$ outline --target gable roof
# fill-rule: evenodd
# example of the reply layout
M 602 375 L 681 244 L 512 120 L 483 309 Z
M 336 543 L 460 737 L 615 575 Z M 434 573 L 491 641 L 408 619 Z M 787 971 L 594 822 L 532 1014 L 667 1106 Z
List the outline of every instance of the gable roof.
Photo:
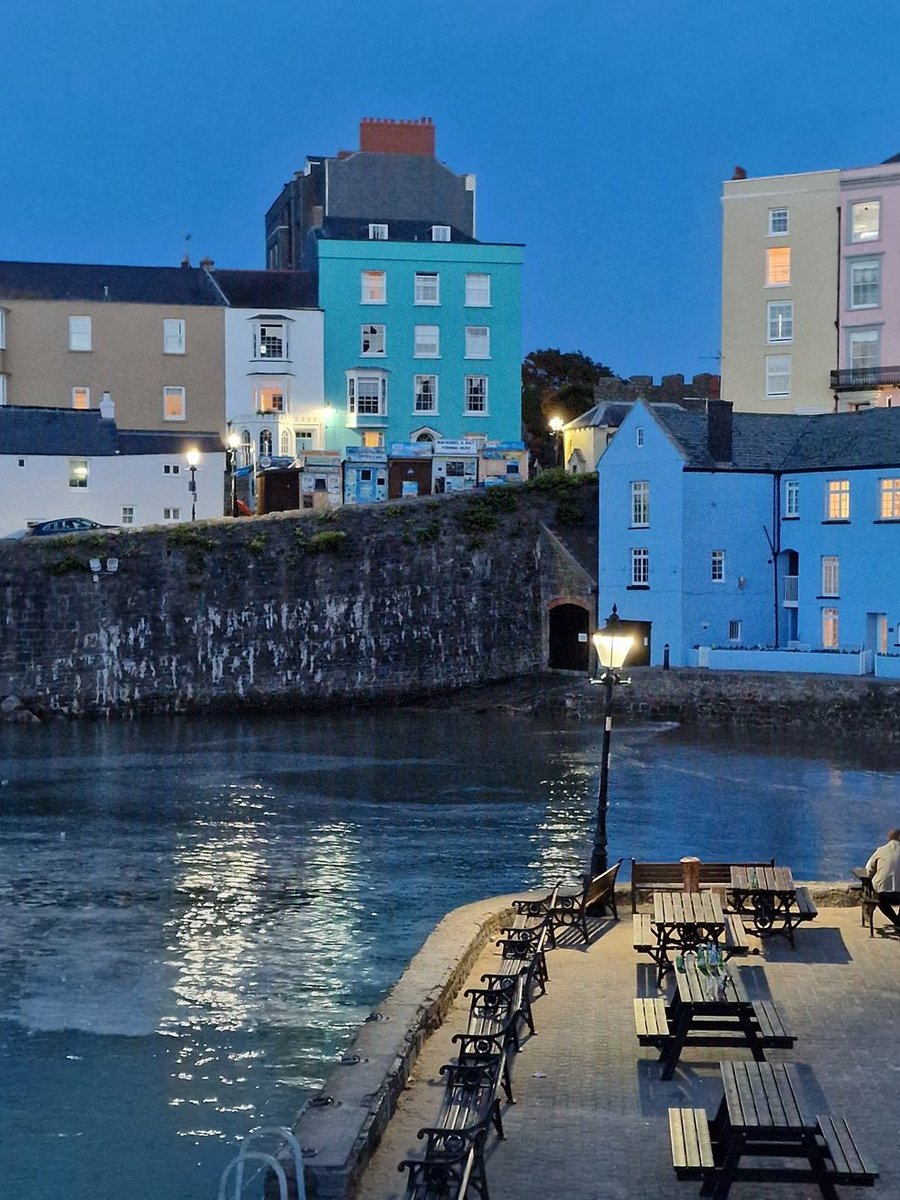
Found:
M 673 402 L 649 402 L 640 396 L 638 400 L 602 401 L 568 423 L 563 428 L 570 430 L 598 427 L 618 428 L 635 406 L 639 399 L 653 409 L 664 408 L 681 408 Z
M 723 470 L 783 471 L 822 470 L 900 465 L 900 408 L 873 408 L 854 412 L 810 415 L 743 413 L 733 413 L 733 449 L 730 463 L 716 463 L 710 455 L 707 442 L 707 415 L 678 409 L 647 406 L 684 458 L 689 467 Z
M 198 267 L 156 267 L 0 261 L 0 299 L 39 300 L 78 300 L 90 302 L 112 302 L 223 306 L 225 302 L 204 270 Z
M 98 410 L 5 406 L 0 408 L 0 455 L 13 455 L 33 457 L 58 456 L 106 457 L 110 456 L 159 454 L 182 455 L 194 446 L 205 454 L 222 453 L 224 449 L 221 436 L 216 432 L 193 433 L 185 431 L 119 430 L 114 420 L 103 418 Z

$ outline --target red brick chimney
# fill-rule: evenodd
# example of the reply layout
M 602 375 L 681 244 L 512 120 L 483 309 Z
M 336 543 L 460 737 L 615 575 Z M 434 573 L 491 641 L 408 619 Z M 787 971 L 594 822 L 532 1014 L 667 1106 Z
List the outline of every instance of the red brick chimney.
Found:
M 435 156 L 435 130 L 432 118 L 424 117 L 417 120 L 404 120 L 369 118 L 362 118 L 360 125 L 360 151 L 365 152 Z

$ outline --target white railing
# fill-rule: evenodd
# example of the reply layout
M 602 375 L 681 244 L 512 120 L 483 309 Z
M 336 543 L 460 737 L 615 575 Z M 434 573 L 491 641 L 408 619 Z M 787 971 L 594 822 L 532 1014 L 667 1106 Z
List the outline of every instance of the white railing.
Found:
M 290 1151 L 296 1183 L 295 1200 L 306 1200 L 305 1184 L 301 1149 L 294 1134 L 287 1127 L 260 1127 L 249 1132 L 244 1139 L 238 1153 L 225 1169 L 221 1177 L 217 1200 L 242 1200 L 245 1187 L 260 1177 L 265 1192 L 265 1170 L 273 1173 L 278 1182 L 279 1200 L 290 1200 L 291 1195 L 287 1177 L 284 1167 L 275 1154 L 252 1148 L 263 1138 L 277 1139 L 279 1151 L 285 1143 Z M 262 1164 L 255 1173 L 245 1180 L 245 1167 L 250 1162 Z M 228 1186 L 233 1172 L 233 1187 Z

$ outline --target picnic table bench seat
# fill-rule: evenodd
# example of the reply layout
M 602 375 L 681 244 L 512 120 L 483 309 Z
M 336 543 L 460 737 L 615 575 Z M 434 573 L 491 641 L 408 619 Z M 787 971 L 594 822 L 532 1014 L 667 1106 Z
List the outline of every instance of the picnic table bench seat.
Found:
M 636 913 L 640 893 L 651 891 L 681 891 L 684 885 L 684 868 L 682 863 L 641 862 L 631 858 L 631 892 L 632 912 Z M 727 888 L 730 883 L 731 866 L 758 867 L 774 866 L 774 858 L 764 862 L 743 863 L 699 862 L 699 883 L 701 888 Z
M 832 1183 L 850 1186 L 873 1186 L 879 1174 L 876 1165 L 863 1156 L 847 1123 L 841 1116 L 826 1116 L 818 1115 L 817 1122 L 828 1157 L 826 1164 L 826 1175 Z
M 755 1020 L 759 1027 L 760 1033 L 760 1043 L 767 1048 L 792 1048 L 796 1041 L 796 1037 L 789 1030 L 785 1021 L 772 1001 L 754 1000 L 752 1006 Z
M 639 997 L 634 999 L 634 1013 L 636 1031 L 640 1045 L 660 1046 L 670 1035 L 667 1002 L 662 998 Z
M 669 1108 L 668 1113 L 671 1150 L 674 1169 L 679 1179 L 694 1179 L 706 1177 L 715 1167 L 714 1153 L 711 1140 L 709 1123 L 705 1109 L 681 1108 Z

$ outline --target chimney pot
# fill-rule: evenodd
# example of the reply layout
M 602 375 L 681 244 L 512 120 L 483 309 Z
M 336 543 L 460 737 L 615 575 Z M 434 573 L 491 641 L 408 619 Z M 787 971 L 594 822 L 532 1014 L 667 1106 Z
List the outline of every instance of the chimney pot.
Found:
M 213 271 L 215 266 L 214 261 L 209 257 L 205 257 L 200 260 L 199 266 L 206 271 Z

